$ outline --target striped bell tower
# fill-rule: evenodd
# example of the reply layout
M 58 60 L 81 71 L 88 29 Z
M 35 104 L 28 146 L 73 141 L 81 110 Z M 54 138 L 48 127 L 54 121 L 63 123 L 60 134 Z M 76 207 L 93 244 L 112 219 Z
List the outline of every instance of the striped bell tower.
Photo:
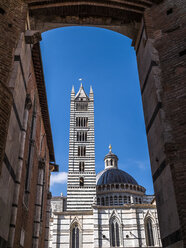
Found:
M 68 173 L 67 194 L 67 211 L 78 211 L 91 210 L 91 206 L 93 202 L 96 195 L 96 185 L 95 162 L 95 151 L 94 128 L 94 99 L 92 87 L 90 89 L 89 98 L 85 93 L 82 83 L 77 94 L 75 95 L 74 87 L 72 87 L 71 97 L 70 114 L 70 126 L 69 149 L 69 169 Z

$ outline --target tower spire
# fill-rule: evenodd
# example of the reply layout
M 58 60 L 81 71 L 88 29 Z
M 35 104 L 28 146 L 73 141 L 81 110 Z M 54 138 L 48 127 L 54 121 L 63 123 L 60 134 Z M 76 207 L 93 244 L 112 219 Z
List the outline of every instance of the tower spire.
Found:
M 74 86 L 73 84 L 72 88 L 71 93 L 75 93 Z
M 93 93 L 93 90 L 91 85 L 90 88 L 90 93 Z

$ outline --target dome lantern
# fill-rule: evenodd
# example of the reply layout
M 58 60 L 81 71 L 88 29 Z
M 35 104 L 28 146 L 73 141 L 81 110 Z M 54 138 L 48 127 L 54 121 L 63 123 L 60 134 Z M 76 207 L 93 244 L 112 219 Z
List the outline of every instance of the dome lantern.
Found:
M 109 145 L 109 153 L 106 155 L 104 159 L 105 163 L 105 169 L 112 168 L 118 168 L 118 162 L 117 164 L 118 160 L 118 157 L 114 154 L 112 152 L 112 147 L 113 146 Z

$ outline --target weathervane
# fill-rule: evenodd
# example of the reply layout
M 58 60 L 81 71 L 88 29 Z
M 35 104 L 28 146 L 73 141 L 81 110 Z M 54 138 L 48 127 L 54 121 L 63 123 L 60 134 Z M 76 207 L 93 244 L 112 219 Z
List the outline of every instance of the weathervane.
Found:
M 112 152 L 112 147 L 110 143 L 109 148 L 109 152 Z

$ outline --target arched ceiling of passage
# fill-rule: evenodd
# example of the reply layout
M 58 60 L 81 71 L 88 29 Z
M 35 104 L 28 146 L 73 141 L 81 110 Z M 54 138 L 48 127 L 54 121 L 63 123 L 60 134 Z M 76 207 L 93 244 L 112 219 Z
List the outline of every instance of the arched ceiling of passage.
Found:
M 142 15 L 146 8 L 150 8 L 154 4 L 158 4 L 163 0 L 85 0 L 81 1 L 71 0 L 25 0 L 26 4 L 28 2 L 31 29 L 40 30 L 41 32 L 55 28 L 65 26 L 82 25 L 93 26 L 97 26 L 107 28 L 121 33 L 131 38 L 134 38 L 139 27 Z

